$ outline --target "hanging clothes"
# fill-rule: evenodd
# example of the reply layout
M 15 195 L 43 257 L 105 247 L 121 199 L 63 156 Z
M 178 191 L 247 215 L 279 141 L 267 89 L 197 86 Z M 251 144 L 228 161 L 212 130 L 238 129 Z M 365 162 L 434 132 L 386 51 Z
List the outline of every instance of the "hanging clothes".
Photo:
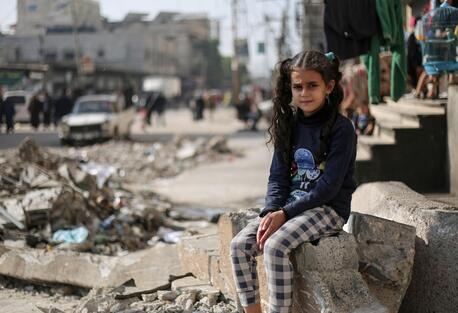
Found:
M 324 28 L 327 44 L 327 52 L 332 51 L 338 56 L 340 60 L 344 60 L 360 56 L 369 52 L 371 47 L 371 38 L 379 33 L 380 27 L 378 21 L 375 0 L 325 0 L 324 23 Z
M 364 56 L 363 60 L 368 70 L 368 90 L 371 103 L 376 104 L 380 102 L 380 65 L 379 60 L 380 48 L 384 46 L 389 48 L 392 54 L 390 82 L 390 96 L 395 102 L 404 94 L 406 86 L 407 67 L 406 64 L 406 51 L 404 42 L 402 5 L 404 1 L 396 0 L 375 0 L 377 13 L 380 23 L 382 32 L 379 35 L 372 37 L 370 53 Z

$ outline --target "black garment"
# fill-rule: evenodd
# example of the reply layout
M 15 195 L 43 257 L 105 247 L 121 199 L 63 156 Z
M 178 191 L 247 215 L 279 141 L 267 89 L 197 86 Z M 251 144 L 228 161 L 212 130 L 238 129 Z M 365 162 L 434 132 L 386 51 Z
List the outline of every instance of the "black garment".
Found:
M 3 102 L 3 108 L 2 108 L 4 116 L 5 116 L 6 128 L 7 132 L 12 132 L 14 128 L 14 116 L 16 112 L 15 108 L 14 103 L 7 99 L 7 100 Z
M 38 128 L 40 124 L 40 115 L 43 110 L 43 102 L 38 99 L 37 97 L 33 97 L 29 106 L 30 120 L 31 124 L 33 128 Z
M 365 54 L 370 50 L 371 38 L 380 32 L 380 27 L 376 9 L 376 5 L 375 0 L 325 0 L 324 23 L 324 27 L 327 43 L 327 51 L 332 51 L 342 60 L 353 58 Z
M 412 85 L 414 88 L 417 84 L 418 80 L 417 68 L 422 65 L 422 58 L 421 47 L 415 37 L 413 31 L 409 36 L 407 42 L 407 72 L 411 79 Z
M 195 101 L 195 109 L 194 120 L 201 120 L 203 119 L 205 103 L 203 97 L 198 97 Z
M 162 96 L 161 92 L 156 98 L 153 105 L 154 111 L 156 111 L 159 116 L 161 116 L 164 112 L 168 101 L 167 100 L 163 94 Z
M 53 100 L 49 97 L 48 97 L 44 100 L 43 107 L 43 122 L 46 127 L 47 127 L 50 125 L 51 121 L 51 117 L 53 105 Z
M 63 95 L 57 99 L 54 103 L 54 124 L 57 125 L 60 121 L 63 116 L 70 113 L 72 111 L 73 107 L 73 103 L 71 99 L 67 96 Z
M 345 220 L 349 219 L 351 196 L 356 188 L 356 182 L 354 178 L 356 151 L 356 136 L 352 122 L 344 116 L 338 114 L 331 130 L 327 156 L 324 162 L 317 165 L 313 157 L 314 151 L 318 150 L 322 128 L 330 117 L 331 111 L 328 106 L 308 118 L 299 114 L 295 124 L 293 143 L 293 159 L 291 164 L 285 164 L 281 151 L 275 150 L 271 165 L 265 207 L 260 214 L 262 218 L 268 211 L 276 211 L 282 207 L 288 218 L 292 218 L 306 210 L 325 205 L 332 207 Z

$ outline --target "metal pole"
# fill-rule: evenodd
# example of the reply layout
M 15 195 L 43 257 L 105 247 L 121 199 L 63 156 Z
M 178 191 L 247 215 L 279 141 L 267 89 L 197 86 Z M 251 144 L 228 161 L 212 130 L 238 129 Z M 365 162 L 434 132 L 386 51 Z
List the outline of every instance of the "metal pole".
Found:
M 77 0 L 71 0 L 71 10 L 72 24 L 74 43 L 74 51 L 76 70 L 76 80 L 78 86 L 79 84 L 81 75 L 80 48 L 79 36 L 78 34 L 76 16 L 77 7 L 76 9 Z
M 232 103 L 235 104 L 239 103 L 240 85 L 239 70 L 238 47 L 237 41 L 238 33 L 237 23 L 238 15 L 238 0 L 232 0 L 231 7 L 232 5 L 232 25 L 233 45 L 234 53 L 233 57 L 231 61 L 232 81 Z

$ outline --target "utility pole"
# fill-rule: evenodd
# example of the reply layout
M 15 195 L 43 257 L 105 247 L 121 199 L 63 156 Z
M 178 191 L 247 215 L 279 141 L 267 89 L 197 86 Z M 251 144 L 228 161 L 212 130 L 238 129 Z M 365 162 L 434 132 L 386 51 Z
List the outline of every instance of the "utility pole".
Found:
M 233 57 L 231 61 L 232 83 L 232 92 L 231 101 L 233 104 L 237 104 L 239 102 L 240 86 L 239 68 L 238 47 L 238 30 L 237 26 L 238 22 L 238 0 L 232 0 L 231 4 L 232 10 L 232 27 L 233 45 L 234 53 Z
M 289 31 L 288 26 L 288 16 L 290 1 L 288 0 L 286 2 L 286 6 L 284 9 L 281 20 L 281 32 L 280 37 L 278 40 L 278 59 L 281 60 L 285 59 L 286 57 L 290 56 L 291 53 L 290 48 L 288 42 Z
M 76 5 L 77 0 L 71 0 L 71 9 L 72 25 L 74 44 L 74 56 L 76 68 L 76 76 L 77 74 L 76 80 L 78 85 L 79 85 L 81 74 L 81 64 L 80 49 L 80 45 L 78 32 L 77 27 L 78 27 L 76 19 L 77 8 Z

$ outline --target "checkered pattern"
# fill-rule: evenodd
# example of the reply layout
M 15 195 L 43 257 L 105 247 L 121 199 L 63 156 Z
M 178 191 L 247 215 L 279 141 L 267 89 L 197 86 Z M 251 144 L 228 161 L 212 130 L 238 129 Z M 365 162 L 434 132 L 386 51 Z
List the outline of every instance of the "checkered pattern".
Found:
M 325 206 L 306 211 L 289 220 L 265 241 L 264 251 L 260 251 L 256 243 L 256 234 L 261 218 L 257 217 L 235 236 L 231 242 L 231 254 L 232 266 L 238 295 L 242 305 L 245 306 L 260 302 L 255 256 L 263 253 L 269 292 L 269 313 L 289 313 L 292 302 L 292 290 L 293 268 L 289 258 L 290 252 L 302 243 L 313 241 L 322 237 L 331 235 L 341 230 L 345 222 L 332 208 Z

